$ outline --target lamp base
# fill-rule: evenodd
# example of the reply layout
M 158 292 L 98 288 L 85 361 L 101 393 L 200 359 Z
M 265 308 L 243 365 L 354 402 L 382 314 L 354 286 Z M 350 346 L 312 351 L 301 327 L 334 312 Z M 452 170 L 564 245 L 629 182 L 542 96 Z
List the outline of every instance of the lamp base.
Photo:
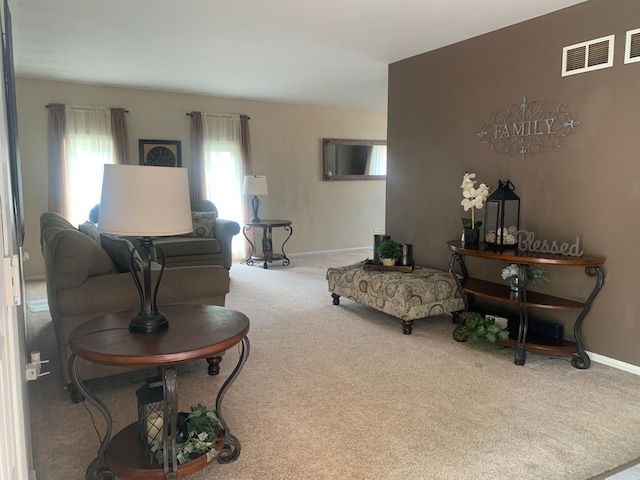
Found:
M 258 215 L 259 204 L 259 200 L 257 196 L 258 195 L 254 195 L 252 199 L 252 202 L 253 216 L 250 220 L 251 223 L 259 223 L 260 219 Z
M 168 328 L 169 324 L 168 320 L 162 312 L 153 312 L 149 314 L 140 311 L 130 322 L 129 327 L 129 331 L 136 333 L 152 333 L 164 330 Z

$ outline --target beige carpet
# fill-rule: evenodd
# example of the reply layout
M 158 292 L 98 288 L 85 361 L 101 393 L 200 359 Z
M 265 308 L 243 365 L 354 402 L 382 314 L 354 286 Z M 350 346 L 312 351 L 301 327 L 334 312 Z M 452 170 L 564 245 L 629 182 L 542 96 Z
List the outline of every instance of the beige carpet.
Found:
M 326 268 L 366 259 L 370 252 L 360 251 L 294 256 L 289 267 L 275 266 L 269 269 L 233 264 L 227 306 L 246 313 L 251 320 L 251 352 L 245 368 L 224 399 L 222 413 L 243 447 L 238 461 L 228 465 L 213 464 L 189 479 L 285 480 L 320 479 L 398 480 L 461 479 L 488 480 L 583 480 L 640 457 L 640 377 L 595 363 L 586 372 L 572 368 L 567 357 L 550 358 L 529 353 L 525 367 L 513 365 L 513 349 L 457 343 L 452 338 L 452 322 L 447 316 L 415 321 L 412 336 L 403 335 L 400 321 L 347 300 L 339 306 L 332 305 L 325 278 Z M 43 351 L 43 358 L 50 358 L 52 374 L 30 384 L 34 454 L 38 480 L 81 479 L 99 444 L 89 413 L 83 404 L 72 404 L 62 386 L 53 348 L 54 337 L 47 313 L 28 312 L 31 348 Z M 180 367 L 178 377 L 181 411 L 200 402 L 212 407 L 218 387 L 235 364 L 239 352 L 234 348 L 223 359 L 221 377 L 207 377 L 205 361 Z M 88 383 L 113 411 L 115 432 L 136 419 L 135 391 L 149 371 L 125 374 Z M 104 424 L 99 414 L 87 403 L 101 432 Z M 44 294 L 44 289 L 34 287 L 32 295 Z

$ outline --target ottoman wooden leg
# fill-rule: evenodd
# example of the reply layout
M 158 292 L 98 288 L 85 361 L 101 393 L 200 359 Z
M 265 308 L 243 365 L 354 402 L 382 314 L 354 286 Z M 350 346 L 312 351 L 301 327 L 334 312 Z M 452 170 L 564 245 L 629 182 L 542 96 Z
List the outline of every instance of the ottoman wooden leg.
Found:
M 410 335 L 412 332 L 412 328 L 413 320 L 402 320 L 403 332 L 403 334 Z
M 331 295 L 333 299 L 333 305 L 339 305 L 339 303 L 340 295 L 338 295 L 334 293 L 331 294 Z

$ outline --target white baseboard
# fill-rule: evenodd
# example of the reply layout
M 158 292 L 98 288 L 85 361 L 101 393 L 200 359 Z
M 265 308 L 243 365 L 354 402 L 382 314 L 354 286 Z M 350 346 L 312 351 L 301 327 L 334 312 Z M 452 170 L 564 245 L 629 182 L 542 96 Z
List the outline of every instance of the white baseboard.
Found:
M 349 247 L 351 248 L 334 249 L 330 250 L 316 251 L 303 252 L 293 253 L 287 253 L 287 257 L 291 257 L 308 255 L 313 254 L 319 254 L 336 253 L 353 251 L 358 250 L 367 250 L 371 253 L 373 253 L 373 247 Z
M 631 373 L 640 376 L 640 366 L 638 366 L 617 360 L 606 356 L 591 352 L 586 352 L 591 360 L 595 362 L 599 363 Z

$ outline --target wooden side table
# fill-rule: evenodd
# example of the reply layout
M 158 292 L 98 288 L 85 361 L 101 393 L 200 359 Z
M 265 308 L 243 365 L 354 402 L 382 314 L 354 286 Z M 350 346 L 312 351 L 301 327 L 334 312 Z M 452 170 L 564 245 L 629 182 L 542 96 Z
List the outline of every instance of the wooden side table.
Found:
M 244 236 L 251 246 L 251 250 L 245 261 L 246 265 L 253 265 L 255 260 L 263 262 L 263 268 L 268 270 L 268 263 L 281 260 L 283 266 L 289 265 L 290 261 L 287 257 L 284 251 L 284 246 L 292 235 L 293 231 L 290 220 L 261 220 L 258 222 L 244 222 L 243 233 Z M 283 242 L 281 248 L 281 253 L 273 253 L 272 228 L 280 227 L 289 233 L 288 237 Z M 253 228 L 263 228 L 262 245 L 262 253 L 258 253 L 253 243 L 247 234 Z
M 606 260 L 603 256 L 585 255 L 579 257 L 556 254 L 528 252 L 511 249 L 500 251 L 489 246 L 482 242 L 471 244 L 455 240 L 447 241 L 451 253 L 449 266 L 458 283 L 458 289 L 465 302 L 465 310 L 469 310 L 469 296 L 475 296 L 505 304 L 518 305 L 519 325 L 517 338 L 507 340 L 501 343 L 516 348 L 514 362 L 518 365 L 525 365 L 527 351 L 556 355 L 572 354 L 571 365 L 578 369 L 589 369 L 590 361 L 582 340 L 581 326 L 595 299 L 604 285 L 605 276 L 602 266 Z M 527 265 L 578 267 L 584 268 L 586 276 L 595 278 L 595 283 L 591 294 L 581 302 L 527 290 Z M 574 311 L 579 313 L 575 321 L 573 330 L 575 342 L 564 342 L 560 345 L 552 345 L 536 342 L 526 342 L 529 325 L 528 312 L 530 308 Z M 465 262 L 465 256 L 516 264 L 518 268 L 518 283 L 520 287 L 518 292 L 512 292 L 508 286 L 470 277 Z M 461 341 L 459 335 L 461 324 L 454 331 L 454 339 Z
M 223 307 L 207 305 L 174 305 L 161 308 L 170 320 L 170 327 L 166 330 L 154 333 L 131 333 L 128 328 L 129 322 L 135 312 L 108 314 L 89 321 L 77 327 L 70 336 L 69 345 L 72 352 L 69 364 L 69 374 L 77 389 L 99 410 L 106 420 L 107 431 L 98 451 L 97 457 L 87 468 L 86 479 L 112 480 L 116 475 L 123 479 L 176 479 L 196 472 L 208 465 L 205 454 L 180 466 L 177 462 L 175 447 L 167 443 L 168 425 L 177 425 L 177 407 L 176 364 L 213 357 L 240 343 L 242 348 L 237 365 L 218 391 L 215 407 L 223 433 L 222 441 L 218 443 L 219 453 L 216 460 L 220 463 L 234 462 L 240 454 L 240 443 L 230 432 L 221 414 L 221 404 L 225 393 L 239 374 L 249 355 L 249 319 L 242 313 Z M 137 422 L 130 425 L 111 438 L 112 428 L 111 414 L 103 402 L 84 385 L 78 374 L 77 366 L 79 357 L 95 363 L 114 366 L 157 367 L 162 374 L 165 399 L 164 424 L 163 433 L 165 444 L 163 450 L 172 454 L 165 454 L 164 466 L 160 468 L 145 456 L 137 434 Z

